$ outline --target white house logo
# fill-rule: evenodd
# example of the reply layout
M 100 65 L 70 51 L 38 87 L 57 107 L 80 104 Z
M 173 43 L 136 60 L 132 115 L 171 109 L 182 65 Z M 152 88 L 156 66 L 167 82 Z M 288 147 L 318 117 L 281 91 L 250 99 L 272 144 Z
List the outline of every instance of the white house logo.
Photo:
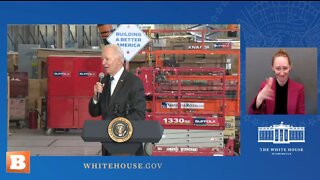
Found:
M 295 127 L 288 125 L 284 125 L 282 121 L 281 124 L 277 125 L 273 125 L 269 127 L 258 127 L 258 142 L 263 143 L 283 144 L 298 143 L 304 143 L 305 141 L 305 127 Z

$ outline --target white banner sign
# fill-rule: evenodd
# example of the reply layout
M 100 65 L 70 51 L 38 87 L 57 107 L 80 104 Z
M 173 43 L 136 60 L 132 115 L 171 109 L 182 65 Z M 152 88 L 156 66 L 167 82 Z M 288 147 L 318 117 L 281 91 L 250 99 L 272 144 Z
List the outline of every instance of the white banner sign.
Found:
M 142 31 L 139 29 L 137 25 L 129 24 L 123 24 L 118 27 L 107 39 L 109 43 L 118 45 L 122 48 L 124 52 L 124 56 L 127 61 L 130 61 L 137 53 L 141 51 L 150 40 L 148 36 Z

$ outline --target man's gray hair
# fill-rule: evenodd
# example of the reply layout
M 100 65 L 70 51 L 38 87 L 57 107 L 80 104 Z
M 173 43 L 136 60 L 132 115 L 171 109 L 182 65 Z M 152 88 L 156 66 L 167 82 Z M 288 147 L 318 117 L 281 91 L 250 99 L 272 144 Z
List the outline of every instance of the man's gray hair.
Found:
M 124 54 L 123 49 L 119 46 L 115 44 L 110 44 L 106 46 L 105 47 L 105 48 L 109 48 L 113 49 L 116 56 L 118 56 L 119 59 L 123 61 L 124 61 Z

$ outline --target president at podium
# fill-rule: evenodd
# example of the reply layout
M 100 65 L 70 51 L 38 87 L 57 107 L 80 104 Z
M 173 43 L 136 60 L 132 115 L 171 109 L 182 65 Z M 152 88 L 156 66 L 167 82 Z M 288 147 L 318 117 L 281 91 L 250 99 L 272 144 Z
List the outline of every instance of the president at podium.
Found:
M 93 96 L 89 103 L 89 112 L 91 116 L 96 117 L 102 115 L 103 120 L 111 120 L 120 117 L 124 117 L 131 121 L 138 121 L 145 120 L 146 104 L 143 85 L 140 79 L 132 73 L 128 72 L 124 69 L 124 55 L 123 50 L 118 45 L 111 44 L 104 47 L 101 54 L 102 60 L 102 65 L 105 71 L 106 76 L 100 77 L 99 82 L 96 83 L 93 88 Z M 141 142 L 139 150 L 134 155 L 144 155 L 143 147 Z M 110 154 L 103 145 L 102 148 L 102 155 L 106 156 Z M 121 131 L 124 125 L 120 123 L 115 125 L 118 130 Z

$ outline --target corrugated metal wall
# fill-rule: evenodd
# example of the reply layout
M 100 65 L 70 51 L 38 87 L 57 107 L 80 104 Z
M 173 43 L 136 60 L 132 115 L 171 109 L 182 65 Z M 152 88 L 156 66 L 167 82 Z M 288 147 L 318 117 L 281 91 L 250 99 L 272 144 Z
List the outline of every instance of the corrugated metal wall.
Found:
M 96 24 L 92 25 L 8 25 L 7 30 L 7 51 L 18 51 L 18 44 L 40 44 L 40 48 L 90 48 L 94 46 L 100 46 L 101 40 L 97 28 Z

